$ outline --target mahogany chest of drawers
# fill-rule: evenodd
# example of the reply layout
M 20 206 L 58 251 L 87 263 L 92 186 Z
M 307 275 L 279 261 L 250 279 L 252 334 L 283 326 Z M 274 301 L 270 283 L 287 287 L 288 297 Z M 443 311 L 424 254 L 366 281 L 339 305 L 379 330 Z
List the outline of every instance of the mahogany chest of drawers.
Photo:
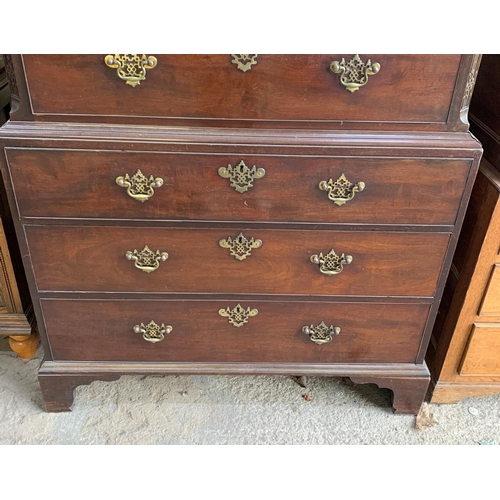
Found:
M 476 56 L 438 55 L 105 55 L 11 56 L 16 92 L 12 120 L 1 130 L 2 166 L 46 353 L 38 375 L 48 412 L 70 410 L 75 386 L 97 380 L 113 380 L 124 374 L 218 373 L 347 376 L 360 383 L 375 383 L 393 390 L 395 411 L 418 412 L 430 380 L 424 357 L 481 153 L 480 144 L 468 134 L 467 111 L 480 58 Z

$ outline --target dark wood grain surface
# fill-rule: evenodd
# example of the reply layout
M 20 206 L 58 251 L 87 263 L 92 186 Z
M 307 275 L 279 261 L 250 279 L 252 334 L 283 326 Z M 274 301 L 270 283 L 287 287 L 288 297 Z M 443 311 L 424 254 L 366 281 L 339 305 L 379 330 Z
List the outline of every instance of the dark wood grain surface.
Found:
M 153 154 L 145 152 L 77 151 L 30 149 L 13 149 L 6 152 L 21 215 L 27 217 L 54 217 L 175 220 L 268 221 L 343 223 L 402 224 L 454 224 L 471 160 L 459 159 L 407 158 L 372 158 L 252 155 L 243 157 L 237 155 Z M 114 181 L 118 176 L 133 175 L 139 168 L 145 176 L 161 177 L 164 183 L 149 200 L 142 202 L 133 199 Z M 248 167 L 265 168 L 265 177 L 253 180 L 253 187 L 241 194 L 230 186 L 230 180 L 218 175 L 219 167 L 235 166 L 243 160 Z M 337 180 L 343 173 L 351 183 L 365 182 L 366 188 L 343 206 L 336 206 L 318 186 L 321 181 Z
M 361 54 L 361 60 L 381 63 L 380 73 L 370 77 L 367 85 L 352 94 L 340 84 L 339 75 L 329 71 L 330 62 L 344 58 L 348 61 L 355 55 L 259 55 L 257 64 L 244 74 L 232 64 L 230 55 L 156 55 L 159 65 L 147 72 L 146 80 L 134 89 L 118 78 L 115 70 L 105 66 L 103 55 L 24 55 L 23 59 L 34 114 L 61 114 L 80 115 L 83 122 L 93 115 L 147 117 L 200 118 L 231 120 L 277 121 L 284 120 L 310 121 L 323 120 L 410 122 L 446 122 L 460 62 L 460 55 L 387 55 Z
M 414 362 L 429 308 L 427 304 L 348 304 L 335 302 L 318 304 L 242 301 L 241 306 L 259 310 L 257 314 L 240 328 L 230 325 L 228 319 L 218 314 L 219 309 L 236 306 L 239 300 L 235 297 L 233 301 L 139 301 L 53 300 L 45 299 L 41 301 L 49 339 L 55 360 L 80 361 L 133 361 L 156 362 L 164 361 L 221 362 L 291 362 L 343 363 L 350 362 L 364 363 L 379 362 L 383 363 Z M 152 345 L 133 331 L 134 325 L 151 321 L 172 326 L 173 330 L 162 341 Z M 319 346 L 301 331 L 303 326 L 316 325 L 322 321 L 329 326 L 338 326 L 342 331 L 330 342 Z
M 450 236 L 446 234 L 422 234 L 383 232 L 297 231 L 252 229 L 243 231 L 247 238 L 261 239 L 263 246 L 252 250 L 252 254 L 243 261 L 236 260 L 227 249 L 219 247 L 219 239 L 238 236 L 239 232 L 220 229 L 76 227 L 26 226 L 26 232 L 38 288 L 42 290 L 71 291 L 164 292 L 308 294 L 397 296 L 401 295 L 433 296 Z M 153 251 L 168 252 L 169 258 L 150 274 L 140 270 L 124 257 L 127 251 L 142 250 L 146 244 Z M 330 276 L 320 273 L 319 266 L 309 261 L 312 255 L 331 252 L 332 247 L 337 254 L 351 255 L 354 261 L 339 274 Z
M 22 253 L 42 331 L 46 358 L 39 374 L 48 411 L 69 409 L 75 385 L 114 378 L 121 373 L 301 373 L 349 376 L 362 383 L 375 383 L 395 391 L 394 408 L 417 413 L 429 379 L 424 357 L 481 153 L 479 144 L 468 134 L 467 111 L 480 57 L 465 55 L 360 55 L 381 64 L 381 71 L 351 95 L 328 69 L 330 61 L 353 55 L 262 56 L 247 74 L 238 71 L 227 56 L 158 56 L 158 65 L 137 88 L 128 87 L 102 60 L 103 55 L 71 56 L 16 56 L 12 58 L 18 97 L 13 102 L 12 120 L 0 133 L 6 154 L 0 159 Z M 164 178 L 164 184 L 145 204 L 132 199 L 115 182 L 116 177 L 137 172 Z M 216 171 L 240 161 L 266 169 L 266 175 L 244 194 L 237 193 Z M 343 207 L 334 206 L 317 184 L 344 173 L 351 182 L 365 182 L 366 189 Z M 169 259 L 150 275 L 136 269 L 124 253 L 145 246 L 169 253 Z M 218 245 L 219 239 L 237 236 L 239 232 L 264 241 L 245 261 L 237 261 Z M 354 257 L 337 276 L 324 276 L 308 258 L 331 249 Z M 133 326 L 153 320 L 175 328 L 162 342 L 152 345 L 133 332 Z M 322 322 L 342 328 L 340 334 L 327 344 L 315 345 L 301 329 Z M 259 310 L 243 327 L 236 328 L 217 312 L 238 303 Z

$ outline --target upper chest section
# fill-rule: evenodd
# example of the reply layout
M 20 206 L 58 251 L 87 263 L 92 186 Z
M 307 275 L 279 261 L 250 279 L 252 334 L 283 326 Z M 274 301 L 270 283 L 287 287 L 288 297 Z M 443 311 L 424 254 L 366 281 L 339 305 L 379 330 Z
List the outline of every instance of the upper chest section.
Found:
M 472 61 L 471 56 L 449 55 L 377 55 L 373 54 L 327 55 L 144 55 L 103 54 L 99 55 L 25 55 L 15 60 L 19 94 L 25 92 L 24 113 L 36 120 L 123 123 L 140 124 L 233 126 L 379 130 L 450 130 L 460 124 L 460 114 Z

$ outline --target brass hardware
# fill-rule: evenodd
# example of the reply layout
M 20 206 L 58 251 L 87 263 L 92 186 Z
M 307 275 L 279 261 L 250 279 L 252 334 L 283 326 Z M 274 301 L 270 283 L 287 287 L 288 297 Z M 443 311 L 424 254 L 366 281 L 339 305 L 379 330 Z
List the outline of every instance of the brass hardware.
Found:
M 242 193 L 246 192 L 249 188 L 253 187 L 252 180 L 263 178 L 266 172 L 263 168 L 257 168 L 255 165 L 251 168 L 246 166 L 243 160 L 234 167 L 229 164 L 228 167 L 221 167 L 217 170 L 219 175 L 224 178 L 230 179 L 230 186 L 234 188 L 237 192 Z
M 157 269 L 160 265 L 160 261 L 165 262 L 168 258 L 168 253 L 157 250 L 156 253 L 150 250 L 147 244 L 140 253 L 135 249 L 132 251 L 126 251 L 125 257 L 129 260 L 133 260 L 135 267 L 145 272 L 149 273 Z
M 258 61 L 256 59 L 258 55 L 256 54 L 250 55 L 252 54 L 231 54 L 232 59 L 231 62 L 237 65 L 237 68 L 242 71 L 245 72 L 251 69 L 252 65 L 256 65 Z
M 238 328 L 242 326 L 248 322 L 249 317 L 255 317 L 258 313 L 258 309 L 251 309 L 248 306 L 245 310 L 239 303 L 233 308 L 228 307 L 225 309 L 221 309 L 217 312 L 222 316 L 228 318 L 229 323 Z
M 125 80 L 126 84 L 130 85 L 133 87 L 140 85 L 140 81 L 145 80 L 146 76 L 146 71 L 157 66 L 157 59 L 153 56 L 140 55 L 134 54 L 116 54 L 114 55 L 107 55 L 104 59 L 105 64 L 109 67 L 117 70 L 117 74 L 120 79 Z
M 332 335 L 339 335 L 341 329 L 338 327 L 328 326 L 322 321 L 319 325 L 313 326 L 315 325 L 305 326 L 302 328 L 302 332 L 310 336 L 310 340 L 318 344 L 322 344 L 327 343 L 332 341 Z
M 154 179 L 152 175 L 148 178 L 138 169 L 136 173 L 131 178 L 127 173 L 124 178 L 122 175 L 116 178 L 116 184 L 122 187 L 127 187 L 127 194 L 133 198 L 142 202 L 145 201 L 154 195 L 154 188 L 160 188 L 163 184 L 163 179 L 158 177 Z
M 365 186 L 365 182 L 359 182 L 356 184 L 352 184 L 343 174 L 334 182 L 331 177 L 328 182 L 322 181 L 318 184 L 319 189 L 328 193 L 328 198 L 336 204 L 336 205 L 341 206 L 353 199 L 356 193 L 364 190 Z
M 142 322 L 140 325 L 135 325 L 133 328 L 134 333 L 142 334 L 143 339 L 147 341 L 152 343 L 156 343 L 164 340 L 164 335 L 169 333 L 174 329 L 169 325 L 166 326 L 163 324 L 160 326 L 151 320 L 149 324 L 145 326 Z
M 343 269 L 343 264 L 350 264 L 353 260 L 352 256 L 348 255 L 346 257 L 343 252 L 339 257 L 335 252 L 333 248 L 329 253 L 324 256 L 321 252 L 319 255 L 313 255 L 310 257 L 310 261 L 315 264 L 319 265 L 320 272 L 327 275 L 335 275 L 340 273 Z
M 251 255 L 251 250 L 254 248 L 259 248 L 262 246 L 262 242 L 260 239 L 254 240 L 253 236 L 249 241 L 241 232 L 234 240 L 230 237 L 223 239 L 219 240 L 220 247 L 229 249 L 230 255 L 234 256 L 237 260 L 241 261 L 245 259 Z
M 362 61 L 357 53 L 347 64 L 344 58 L 339 62 L 334 60 L 330 65 L 330 69 L 333 73 L 340 74 L 341 72 L 340 81 L 351 93 L 357 90 L 368 82 L 368 76 L 377 74 L 380 69 L 380 63 L 372 63 L 369 59 L 365 65 Z

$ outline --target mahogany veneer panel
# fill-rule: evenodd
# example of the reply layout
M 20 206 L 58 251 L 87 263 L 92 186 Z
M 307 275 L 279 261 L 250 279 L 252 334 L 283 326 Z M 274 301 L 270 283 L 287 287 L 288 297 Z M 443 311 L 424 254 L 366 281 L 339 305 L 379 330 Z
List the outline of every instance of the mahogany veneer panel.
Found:
M 55 300 L 45 299 L 41 301 L 48 336 L 55 360 L 134 361 L 157 362 L 163 361 L 222 362 L 373 363 L 414 362 L 418 351 L 423 327 L 428 318 L 429 304 L 363 303 L 265 302 L 234 300 L 183 301 L 85 300 Z M 148 323 L 153 319 L 158 324 L 171 325 L 173 330 L 162 342 L 151 344 L 132 331 L 135 324 Z M 302 326 L 321 323 L 341 327 L 341 332 L 328 344 L 318 345 L 302 332 Z M 239 301 L 244 308 L 256 308 L 259 314 L 249 318 L 248 323 L 238 328 L 229 324 L 228 319 L 217 314 L 220 308 L 234 307 Z
M 454 224 L 470 165 L 470 160 L 457 159 L 407 158 L 268 156 L 264 155 L 244 156 L 237 155 L 155 154 L 144 152 L 77 151 L 8 149 L 7 156 L 21 215 L 28 217 L 66 217 L 85 218 L 199 220 L 244 221 L 266 221 L 395 224 Z M 139 167 L 145 176 L 162 177 L 164 183 L 146 203 L 134 200 L 114 181 L 118 176 L 133 175 Z M 238 164 L 242 159 L 248 167 L 255 165 L 266 170 L 264 178 L 253 180 L 253 187 L 244 193 L 238 193 L 230 185 L 230 181 L 219 176 L 218 168 Z M 343 172 L 352 183 L 365 182 L 365 189 L 340 208 L 329 200 L 326 193 L 318 188 L 320 181 L 336 180 Z
M 243 229 L 245 236 L 263 241 L 262 246 L 252 250 L 252 254 L 242 261 L 236 260 L 227 249 L 219 247 L 218 240 L 237 236 L 240 231 L 221 229 L 83 227 L 25 226 L 37 283 L 39 290 L 71 291 L 160 292 L 232 293 L 311 294 L 327 295 L 433 296 L 449 239 L 449 234 L 368 232 Z M 153 251 L 167 252 L 170 256 L 155 271 L 148 273 L 138 269 L 124 257 L 127 251 L 142 250 L 146 244 Z M 320 273 L 319 266 L 309 261 L 311 256 L 320 253 L 326 254 L 333 248 L 338 255 L 344 253 L 353 257 L 352 263 L 344 266 L 341 273 L 331 276 Z
M 35 114 L 80 115 L 83 122 L 85 116 L 96 115 L 144 117 L 204 118 L 229 120 L 304 121 L 330 120 L 347 121 L 430 122 L 446 122 L 460 63 L 460 55 L 383 55 L 361 54 L 364 63 L 369 59 L 382 65 L 379 73 L 371 77 L 362 90 L 351 93 L 340 84 L 339 75 L 329 71 L 330 62 L 346 58 L 348 62 L 353 55 L 259 55 L 257 64 L 245 73 L 236 68 L 229 55 L 156 55 L 158 65 L 147 72 L 146 80 L 134 89 L 118 78 L 115 70 L 105 66 L 104 55 L 23 55 L 23 61 L 30 93 L 32 110 Z

